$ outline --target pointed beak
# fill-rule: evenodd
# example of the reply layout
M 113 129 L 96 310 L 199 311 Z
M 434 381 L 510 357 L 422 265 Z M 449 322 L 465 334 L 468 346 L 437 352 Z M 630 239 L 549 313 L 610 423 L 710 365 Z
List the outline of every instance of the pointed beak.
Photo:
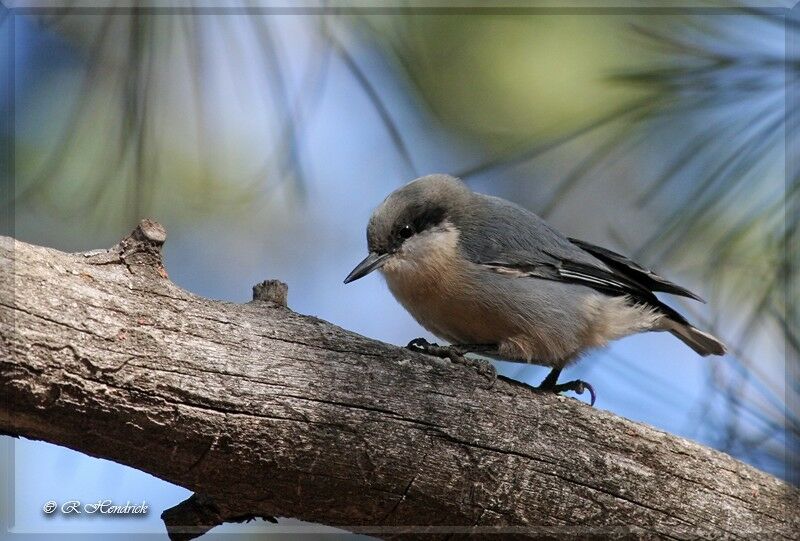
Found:
M 361 278 L 384 265 L 389 255 L 388 253 L 380 254 L 376 252 L 372 252 L 355 267 L 345 279 L 344 282 L 346 284 Z

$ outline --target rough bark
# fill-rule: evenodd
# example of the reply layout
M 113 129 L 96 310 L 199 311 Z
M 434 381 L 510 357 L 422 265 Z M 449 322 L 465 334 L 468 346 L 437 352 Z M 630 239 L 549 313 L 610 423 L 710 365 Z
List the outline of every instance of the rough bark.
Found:
M 2 322 L 0 431 L 53 443 L 128 465 L 195 491 L 196 495 L 163 515 L 173 537 L 201 533 L 219 522 L 254 517 L 293 517 L 384 537 L 461 536 L 503 532 L 509 537 L 798 538 L 798 490 L 726 455 L 571 399 L 537 393 L 525 386 L 474 369 L 371 340 L 312 317 L 297 314 L 285 307 L 285 289 L 271 282 L 255 289 L 255 301 L 242 305 L 203 299 L 173 285 L 161 265 L 160 248 L 166 235 L 159 225 L 145 220 L 133 234 L 111 249 L 72 255 L 4 238 L 0 243 Z

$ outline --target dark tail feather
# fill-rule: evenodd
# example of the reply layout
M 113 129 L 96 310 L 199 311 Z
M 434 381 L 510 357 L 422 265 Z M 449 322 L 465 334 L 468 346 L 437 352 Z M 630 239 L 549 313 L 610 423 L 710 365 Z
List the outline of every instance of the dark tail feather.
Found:
M 699 354 L 703 356 L 714 355 L 724 355 L 726 352 L 726 347 L 719 339 L 688 324 L 669 321 L 667 328 L 672 334 L 681 340 Z

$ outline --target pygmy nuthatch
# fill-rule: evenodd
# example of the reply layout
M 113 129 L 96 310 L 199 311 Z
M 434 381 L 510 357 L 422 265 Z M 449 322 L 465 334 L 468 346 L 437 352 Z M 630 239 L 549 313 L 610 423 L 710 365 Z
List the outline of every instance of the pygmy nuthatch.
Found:
M 451 343 L 452 354 L 475 352 L 502 359 L 553 367 L 539 388 L 556 392 L 571 390 L 580 393 L 591 386 L 580 380 L 557 384 L 560 371 L 588 349 L 631 334 L 648 331 L 668 331 L 701 355 L 724 355 L 725 347 L 717 338 L 692 326 L 682 315 L 660 301 L 653 292 L 664 292 L 700 300 L 698 296 L 615 252 L 561 234 L 535 214 L 506 200 L 473 192 L 463 183 L 454 177 L 440 174 L 421 177 L 391 193 L 372 214 L 367 229 L 369 255 L 344 279 L 347 284 L 380 268 L 393 295 L 424 328 Z M 408 345 L 424 350 L 443 350 L 419 339 Z

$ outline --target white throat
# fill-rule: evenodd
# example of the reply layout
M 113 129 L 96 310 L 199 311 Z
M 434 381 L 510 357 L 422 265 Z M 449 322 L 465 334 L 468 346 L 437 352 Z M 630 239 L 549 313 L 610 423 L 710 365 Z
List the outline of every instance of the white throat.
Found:
M 458 251 L 459 232 L 451 222 L 445 221 L 440 225 L 417 234 L 406 240 L 398 251 L 390 257 L 381 269 L 393 291 L 396 285 L 420 286 L 432 280 L 440 280 L 452 272 L 450 268 L 459 256 Z

